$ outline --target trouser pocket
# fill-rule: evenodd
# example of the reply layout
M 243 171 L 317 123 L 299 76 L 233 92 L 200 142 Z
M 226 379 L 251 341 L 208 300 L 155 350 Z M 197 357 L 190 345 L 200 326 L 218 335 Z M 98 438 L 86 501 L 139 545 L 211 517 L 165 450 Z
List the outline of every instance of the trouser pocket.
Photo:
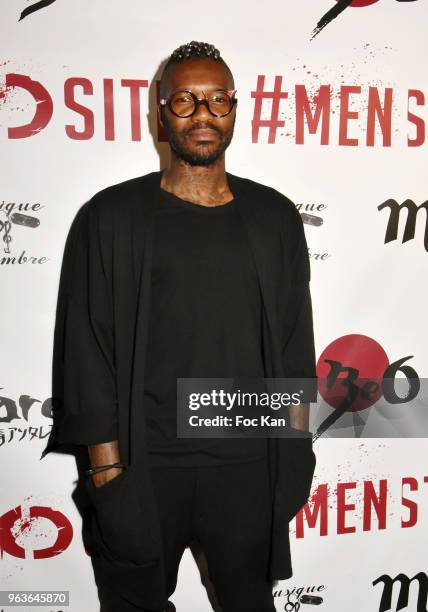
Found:
M 91 479 L 85 480 L 86 487 L 92 506 L 92 522 L 93 538 L 97 551 L 114 561 L 139 565 L 152 562 L 158 558 L 158 546 L 151 533 L 151 518 L 154 514 L 141 506 L 134 474 L 132 468 L 127 468 L 117 476 L 99 487 L 95 487 Z

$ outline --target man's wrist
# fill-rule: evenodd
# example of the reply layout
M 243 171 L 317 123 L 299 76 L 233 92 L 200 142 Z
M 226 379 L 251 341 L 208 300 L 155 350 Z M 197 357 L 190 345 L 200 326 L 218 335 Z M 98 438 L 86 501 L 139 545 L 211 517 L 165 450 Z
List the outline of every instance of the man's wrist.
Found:
M 126 467 L 122 463 L 118 462 L 110 462 L 112 463 L 93 466 L 85 471 L 87 475 L 92 475 L 96 473 L 108 470 L 112 468 L 122 468 Z
M 112 467 L 95 473 L 91 476 L 93 484 L 97 487 L 101 486 L 106 483 L 113 479 L 121 473 L 123 472 L 124 468 L 122 467 Z
M 113 441 L 91 445 L 88 446 L 89 456 L 91 468 L 86 472 L 88 476 L 92 478 L 93 483 L 97 486 L 104 484 L 118 475 L 123 471 L 123 465 L 120 461 L 120 456 L 118 440 L 113 440 Z M 117 467 L 109 467 L 105 470 L 104 467 L 113 465 L 111 464 L 119 466 Z M 99 472 L 94 474 L 93 472 Z

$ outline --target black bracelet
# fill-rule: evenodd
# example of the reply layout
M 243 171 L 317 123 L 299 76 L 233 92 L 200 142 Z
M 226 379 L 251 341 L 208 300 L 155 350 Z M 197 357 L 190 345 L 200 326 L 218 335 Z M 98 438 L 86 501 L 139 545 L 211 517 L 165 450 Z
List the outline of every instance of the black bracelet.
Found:
M 99 472 L 107 470 L 111 468 L 118 467 L 125 468 L 126 466 L 122 463 L 117 462 L 117 463 L 110 464 L 106 465 L 98 466 L 89 469 L 85 471 L 86 475 L 90 476 Z

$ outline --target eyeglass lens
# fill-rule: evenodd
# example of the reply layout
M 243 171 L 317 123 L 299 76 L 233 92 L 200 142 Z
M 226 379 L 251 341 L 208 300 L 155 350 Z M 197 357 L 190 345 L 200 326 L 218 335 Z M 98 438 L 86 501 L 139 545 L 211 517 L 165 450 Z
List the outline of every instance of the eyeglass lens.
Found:
M 195 110 L 195 103 L 194 99 L 190 93 L 185 91 L 179 91 L 173 95 L 170 102 L 172 111 L 176 114 L 183 117 L 190 115 Z M 211 112 L 217 115 L 227 114 L 229 112 L 231 105 L 231 98 L 224 92 L 220 91 L 216 91 L 207 96 L 209 107 Z

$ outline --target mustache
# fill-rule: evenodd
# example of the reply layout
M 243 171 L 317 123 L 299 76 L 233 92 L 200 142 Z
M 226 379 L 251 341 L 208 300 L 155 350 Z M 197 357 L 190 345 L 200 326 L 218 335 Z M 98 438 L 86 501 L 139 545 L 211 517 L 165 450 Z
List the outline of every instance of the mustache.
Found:
M 221 135 L 221 131 L 216 127 L 213 126 L 209 124 L 195 124 L 190 128 L 184 131 L 186 135 L 197 129 L 203 129 L 215 131 Z

